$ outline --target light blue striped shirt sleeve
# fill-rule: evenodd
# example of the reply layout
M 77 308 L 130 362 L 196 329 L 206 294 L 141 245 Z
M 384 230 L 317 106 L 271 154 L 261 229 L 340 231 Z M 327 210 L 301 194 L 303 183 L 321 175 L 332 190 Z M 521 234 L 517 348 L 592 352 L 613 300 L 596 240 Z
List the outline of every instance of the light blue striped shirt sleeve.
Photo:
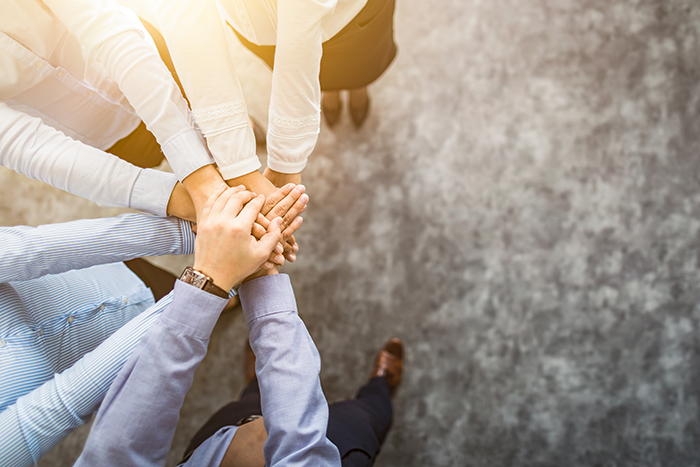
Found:
M 189 222 L 172 217 L 164 218 L 150 215 L 129 213 L 110 218 L 80 220 L 64 223 L 44 225 L 35 228 L 26 226 L 0 227 L 0 283 L 33 279 L 48 274 L 55 274 L 75 269 L 81 269 L 96 265 L 124 261 L 140 257 L 176 254 L 190 254 L 194 252 L 194 234 L 191 230 Z
M 74 429 L 84 424 L 99 406 L 117 375 L 143 336 L 166 307 L 172 302 L 173 296 L 172 292 L 153 306 L 131 320 L 91 352 L 85 355 L 72 366 L 28 394 L 19 398 L 16 403 L 0 413 L 0 465 L 7 467 L 32 466 Z

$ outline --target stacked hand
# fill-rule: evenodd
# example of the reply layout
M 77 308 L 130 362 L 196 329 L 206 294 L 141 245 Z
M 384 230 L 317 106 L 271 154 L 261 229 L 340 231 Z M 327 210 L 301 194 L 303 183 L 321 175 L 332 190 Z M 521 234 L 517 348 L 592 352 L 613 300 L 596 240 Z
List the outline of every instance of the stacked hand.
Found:
M 268 261 L 282 238 L 282 217 L 276 217 L 269 222 L 265 231 L 258 239 L 252 235 L 253 226 L 263 207 L 265 197 L 246 191 L 244 187 L 227 188 L 223 183 L 209 198 L 201 212 L 198 224 L 198 233 L 195 243 L 195 269 L 211 277 L 215 284 L 225 290 L 229 290 L 244 279 L 252 274 Z

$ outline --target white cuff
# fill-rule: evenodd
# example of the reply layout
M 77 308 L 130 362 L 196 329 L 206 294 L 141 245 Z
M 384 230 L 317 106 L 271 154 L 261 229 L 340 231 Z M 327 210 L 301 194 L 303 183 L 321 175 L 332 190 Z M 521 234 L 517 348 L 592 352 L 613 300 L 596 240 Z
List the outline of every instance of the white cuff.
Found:
M 299 173 L 305 168 L 308 157 L 315 147 L 318 137 L 320 126 L 320 113 L 302 118 L 282 118 L 271 112 L 267 139 L 268 159 L 267 164 L 270 169 L 282 173 Z
M 172 174 L 153 169 L 142 169 L 132 189 L 130 198 L 129 207 L 136 210 L 149 213 L 163 217 L 167 216 L 167 206 L 176 183 L 178 179 Z
M 181 181 L 199 168 L 212 164 L 215 162 L 206 147 L 206 143 L 201 135 L 195 128 L 181 131 L 167 141 L 162 147 L 163 152 L 178 179 Z
M 242 176 L 258 170 L 261 166 L 261 164 L 257 156 L 254 156 L 233 164 L 223 166 L 219 166 L 219 171 L 224 179 L 228 180 Z

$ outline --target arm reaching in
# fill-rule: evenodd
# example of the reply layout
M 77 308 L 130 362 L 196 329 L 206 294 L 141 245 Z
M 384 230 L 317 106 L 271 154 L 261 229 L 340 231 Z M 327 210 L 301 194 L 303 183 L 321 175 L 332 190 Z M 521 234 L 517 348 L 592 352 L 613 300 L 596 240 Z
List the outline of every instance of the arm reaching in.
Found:
M 76 465 L 84 466 L 100 465 L 107 458 L 111 466 L 158 466 L 165 462 L 185 395 L 191 384 L 194 372 L 205 355 L 210 334 L 226 300 L 178 281 L 173 294 L 173 301 L 146 334 L 127 361 L 109 390 L 97 415 L 85 448 Z M 202 212 L 195 248 L 195 269 L 211 277 L 216 285 L 228 290 L 260 267 L 281 237 L 280 220 L 275 220 L 260 241 L 251 236 L 252 225 L 263 204 L 263 198 L 239 188 L 226 189 L 223 185 L 213 193 Z

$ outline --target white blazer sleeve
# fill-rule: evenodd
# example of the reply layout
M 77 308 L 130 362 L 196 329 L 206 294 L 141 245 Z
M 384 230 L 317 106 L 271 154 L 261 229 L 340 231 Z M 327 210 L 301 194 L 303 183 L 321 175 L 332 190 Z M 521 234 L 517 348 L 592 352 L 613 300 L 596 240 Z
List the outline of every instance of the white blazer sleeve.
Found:
M 159 28 L 165 39 L 184 88 L 193 109 L 195 120 L 205 136 L 209 148 L 224 179 L 231 179 L 257 170 L 261 166 L 255 151 L 255 139 L 248 118 L 247 109 L 233 62 L 227 45 L 221 18 L 214 0 L 154 0 L 153 7 Z
M 61 132 L 45 124 L 39 119 L 13 109 L 4 103 L 0 103 L 0 164 L 32 178 L 40 180 L 63 190 L 91 200 L 103 206 L 128 207 L 141 211 L 164 216 L 176 179 L 172 174 L 149 169 L 141 169 L 116 157 L 72 139 Z
M 134 13 L 112 0 L 45 0 L 44 2 L 86 49 L 89 55 L 105 67 L 148 128 L 156 137 L 165 155 L 177 176 L 181 180 L 198 168 L 213 162 L 199 133 L 196 129 L 188 107 L 169 71 L 160 58 L 156 49 Z
M 320 101 L 321 95 L 319 78 L 320 64 L 322 53 L 322 35 L 321 22 L 325 16 L 332 13 L 338 0 L 278 0 L 278 19 L 277 40 L 269 117 L 268 140 L 268 166 L 273 170 L 283 173 L 298 173 L 304 168 L 309 155 L 316 145 L 320 126 Z

